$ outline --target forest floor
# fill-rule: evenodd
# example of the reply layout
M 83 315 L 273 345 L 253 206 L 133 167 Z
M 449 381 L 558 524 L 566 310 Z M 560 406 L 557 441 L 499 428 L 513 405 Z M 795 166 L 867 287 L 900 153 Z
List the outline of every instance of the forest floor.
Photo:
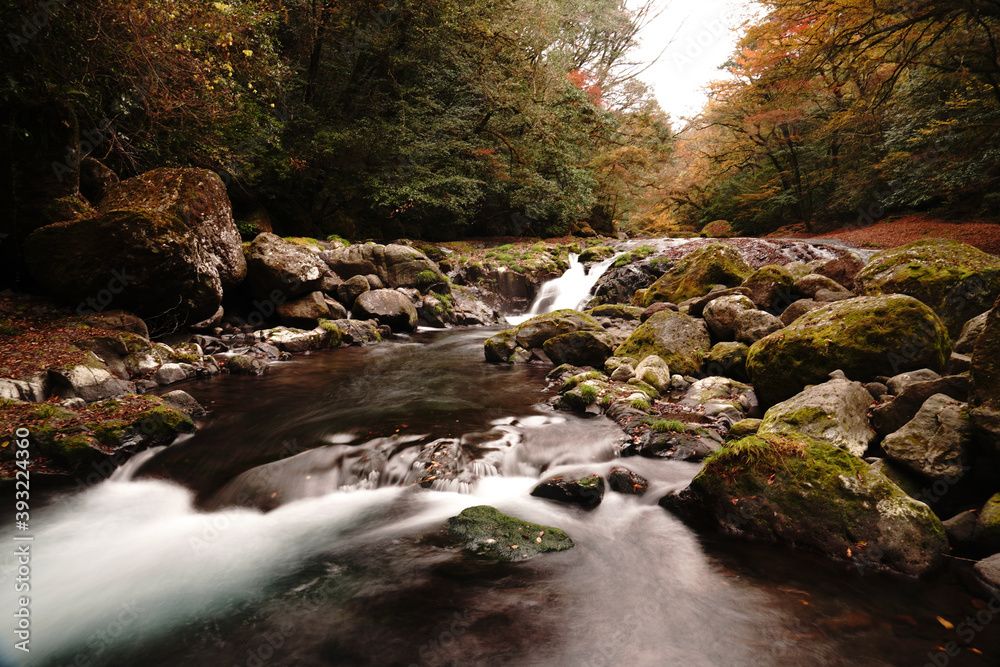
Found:
M 991 254 L 1000 255 L 1000 224 L 976 220 L 958 223 L 925 214 L 919 214 L 890 219 L 862 227 L 846 226 L 830 231 L 818 233 L 807 233 L 803 225 L 793 225 L 784 227 L 767 236 L 773 238 L 838 239 L 863 248 L 888 248 L 902 245 L 925 238 L 945 238 L 958 240 Z

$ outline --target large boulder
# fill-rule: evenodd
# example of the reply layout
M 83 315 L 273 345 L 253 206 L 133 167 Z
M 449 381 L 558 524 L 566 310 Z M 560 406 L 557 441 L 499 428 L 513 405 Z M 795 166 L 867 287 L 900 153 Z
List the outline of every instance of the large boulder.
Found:
M 735 340 L 744 344 L 751 345 L 764 337 L 782 329 L 784 325 L 779 318 L 763 310 L 752 309 L 739 313 L 735 322 Z
M 577 366 L 587 366 L 602 367 L 607 359 L 613 355 L 614 342 L 609 334 L 599 331 L 577 331 L 555 336 L 544 342 L 542 346 L 543 351 L 555 365 L 570 364 Z
M 245 277 L 247 268 L 224 185 L 215 173 L 197 169 L 158 169 L 120 183 L 103 198 L 97 216 L 65 221 L 38 229 L 26 240 L 24 251 L 28 269 L 43 288 L 76 305 L 80 314 L 98 312 L 110 306 L 125 309 L 142 317 L 155 329 L 166 329 L 207 319 L 219 310 L 224 287 L 237 284 Z
M 822 384 L 811 386 L 795 396 L 768 409 L 758 431 L 761 436 L 772 435 L 777 436 L 801 433 L 843 449 L 856 456 L 862 457 L 876 435 L 869 423 L 867 413 L 874 400 L 869 392 L 859 383 L 841 379 L 834 379 Z
M 384 247 L 384 257 L 385 265 L 383 282 L 389 287 L 413 287 L 425 292 L 430 288 L 437 285 L 445 285 L 447 281 L 437 264 L 431 260 L 419 250 L 403 245 L 389 244 Z
M 711 342 L 705 322 L 680 313 L 667 310 L 656 313 L 637 328 L 615 352 L 615 356 L 625 356 L 643 360 L 650 355 L 656 355 L 663 359 L 674 373 L 693 375 L 700 371 L 704 357 L 711 348 Z
M 685 256 L 646 290 L 642 305 L 647 306 L 659 301 L 678 303 L 683 300 L 704 295 L 715 285 L 721 284 L 730 287 L 737 287 L 752 273 L 752 269 L 735 247 L 723 242 L 713 242 L 693 251 Z
M 246 249 L 248 271 L 247 276 L 247 285 L 255 297 L 272 301 L 276 304 L 281 303 L 288 299 L 312 293 L 319 290 L 328 268 L 318 255 L 298 244 L 283 239 L 272 233 L 262 233 L 257 236 Z
M 300 298 L 277 305 L 277 313 L 283 325 L 294 328 L 309 329 L 317 327 L 320 319 L 331 319 L 331 309 L 327 303 L 322 292 L 317 291 Z
M 833 303 L 809 312 L 796 320 L 791 325 L 756 342 L 748 352 L 747 369 L 763 405 L 772 405 L 794 395 L 807 385 L 825 381 L 831 371 L 840 369 L 851 379 L 866 382 L 908 370 L 927 368 L 942 370 L 948 358 L 951 343 L 945 326 L 933 311 L 915 298 L 903 295 L 860 297 Z
M 678 495 L 664 497 L 660 503 L 692 521 L 715 526 L 726 533 L 790 545 L 869 568 L 887 569 L 910 575 L 924 575 L 940 566 L 949 547 L 942 523 L 926 505 L 913 499 L 863 460 L 835 446 L 797 434 L 781 436 L 751 436 L 731 443 L 709 460 L 687 488 Z
M 857 274 L 855 281 L 855 292 L 868 295 L 896 293 L 914 296 L 932 308 L 945 323 L 951 336 L 957 337 L 968 320 L 988 309 L 1000 294 L 1000 258 L 954 240 L 927 239 L 879 252 L 873 256 L 866 267 Z
M 965 355 L 971 355 L 978 339 L 985 327 L 989 311 L 982 313 L 971 319 L 963 325 L 961 332 L 955 344 L 954 352 Z
M 355 301 L 352 308 L 352 313 L 356 319 L 373 319 L 388 326 L 395 331 L 415 331 L 418 317 L 416 309 L 410 299 L 399 291 L 388 289 L 380 289 L 366 292 L 360 295 Z
M 954 375 L 908 383 L 894 398 L 881 404 L 874 409 L 871 416 L 872 425 L 879 434 L 885 436 L 898 430 L 915 417 L 917 413 L 928 399 L 935 394 L 944 394 L 961 402 L 967 401 L 969 394 L 969 377 L 961 375 Z
M 845 289 L 851 289 L 857 273 L 863 269 L 866 263 L 857 253 L 849 251 L 838 257 L 826 260 L 819 260 L 810 263 L 811 272 L 825 276 L 835 281 Z
M 242 249 L 242 241 L 232 215 L 232 207 L 224 184 L 215 172 L 203 169 L 159 168 L 128 179 L 108 191 L 98 206 L 98 211 L 104 213 L 141 210 L 176 217 L 190 230 L 188 234 L 195 252 L 203 264 L 215 266 L 223 288 L 241 283 L 248 271 Z
M 971 379 L 972 388 L 970 396 L 971 416 L 983 439 L 1000 453 L 1000 298 L 989 313 L 982 331 L 975 344 L 972 356 Z
M 911 470 L 931 480 L 943 480 L 951 484 L 964 475 L 970 455 L 971 426 L 966 403 L 955 400 L 944 394 L 936 394 L 927 399 L 914 418 L 899 430 L 885 437 L 881 445 L 888 456 Z
M 574 546 L 573 542 L 565 532 L 556 528 L 535 524 L 504 514 L 489 506 L 474 506 L 464 510 L 457 516 L 450 519 L 450 533 L 461 542 L 464 549 L 471 554 L 492 560 L 510 562 L 527 560 L 545 552 L 566 550 Z

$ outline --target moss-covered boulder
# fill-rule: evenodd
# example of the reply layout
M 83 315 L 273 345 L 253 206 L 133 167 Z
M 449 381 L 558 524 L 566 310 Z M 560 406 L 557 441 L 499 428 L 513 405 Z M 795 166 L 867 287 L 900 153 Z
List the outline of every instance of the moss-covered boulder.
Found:
M 720 342 L 713 346 L 704 359 L 704 372 L 710 376 L 721 376 L 743 381 L 749 380 L 746 371 L 746 360 L 749 350 L 749 346 L 743 343 L 735 342 Z
M 596 319 L 584 313 L 568 309 L 564 309 L 534 317 L 510 329 L 503 330 L 486 340 L 484 344 L 486 360 L 500 363 L 510 361 L 517 350 L 529 351 L 536 349 L 541 349 L 546 341 L 557 336 L 580 331 L 603 332 L 603 328 Z M 531 359 L 529 354 L 525 360 Z
M 974 532 L 974 540 L 977 547 L 984 553 L 1000 553 L 1000 492 L 990 498 L 980 510 Z
M 577 331 L 552 337 L 543 343 L 542 348 L 545 353 L 554 364 L 559 365 L 568 363 L 579 366 L 593 366 L 597 368 L 603 367 L 606 360 L 613 355 L 614 341 L 608 334 L 600 331 Z
M 750 290 L 750 299 L 757 308 L 765 310 L 774 310 L 779 311 L 795 300 L 791 295 L 795 279 L 784 267 L 776 265 L 767 265 L 756 270 L 743 281 L 742 286 Z
M 711 348 L 711 342 L 705 322 L 677 312 L 667 310 L 656 313 L 636 329 L 622 345 L 615 350 L 615 356 L 643 359 L 650 355 L 656 355 L 665 361 L 673 373 L 694 375 L 699 372 L 705 355 Z
M 968 320 L 989 308 L 1000 294 L 1000 258 L 954 240 L 926 239 L 876 253 L 855 278 L 855 292 L 867 295 L 896 293 L 914 296 L 932 308 L 946 324 L 951 335 L 957 337 Z
M 713 242 L 693 251 L 677 262 L 644 292 L 642 305 L 647 307 L 656 301 L 679 303 L 684 300 L 704 295 L 715 285 L 738 286 L 752 273 L 752 269 L 736 248 L 724 242 Z
M 449 519 L 450 533 L 461 542 L 466 552 L 491 560 L 509 562 L 524 561 L 546 552 L 569 550 L 575 545 L 565 532 L 557 528 L 535 524 L 504 514 L 489 506 L 474 506 L 464 510 L 457 516 Z
M 130 395 L 93 403 L 80 410 L 71 410 L 50 404 L 23 404 L 0 407 L 0 421 L 13 432 L 19 425 L 27 428 L 33 458 L 46 458 L 48 469 L 67 473 L 76 471 L 82 466 L 110 461 L 112 469 L 133 454 L 149 447 L 169 444 L 178 434 L 195 432 L 196 428 L 189 416 L 158 397 Z
M 702 229 L 702 235 L 709 238 L 729 238 L 733 236 L 733 231 L 732 226 L 727 220 L 716 220 L 705 225 Z
M 750 349 L 747 359 L 747 370 L 763 405 L 769 406 L 795 395 L 807 385 L 824 382 L 832 371 L 840 369 L 852 380 L 868 382 L 879 376 L 891 376 L 901 372 L 923 368 L 942 370 L 948 358 L 951 343 L 945 326 L 931 309 L 913 297 L 901 295 L 859 297 L 833 303 L 811 311 L 795 320 L 791 325 L 756 342 Z
M 363 320 L 372 319 L 389 326 L 393 331 L 415 331 L 418 318 L 417 310 L 408 297 L 397 290 L 389 289 L 377 289 L 365 292 L 356 299 L 352 308 L 352 314 L 357 319 Z
M 306 295 L 319 290 L 324 276 L 328 271 L 328 267 L 319 256 L 302 245 L 283 239 L 272 233 L 261 233 L 245 249 L 248 266 L 247 285 L 253 295 L 267 304 L 279 304 L 296 297 Z
M 841 379 L 835 379 L 825 383 L 809 387 L 795 396 L 770 408 L 765 414 L 758 432 L 761 436 L 771 435 L 780 436 L 801 433 L 843 449 L 859 457 L 863 456 L 876 435 L 869 423 L 867 413 L 874 400 L 869 392 L 859 383 Z
M 861 459 L 826 442 L 817 441 L 804 436 L 772 436 L 752 436 L 731 443 L 709 459 L 687 489 L 675 496 L 666 496 L 660 503 L 693 521 L 717 527 L 725 533 L 789 545 L 869 568 L 886 569 L 910 575 L 924 575 L 940 566 L 949 547 L 942 523 L 925 504 L 914 500 Z

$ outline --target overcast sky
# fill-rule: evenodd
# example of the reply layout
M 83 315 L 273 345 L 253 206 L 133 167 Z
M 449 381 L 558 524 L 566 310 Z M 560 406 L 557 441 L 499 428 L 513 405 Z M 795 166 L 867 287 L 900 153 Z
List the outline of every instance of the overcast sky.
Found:
M 652 61 L 666 47 L 658 62 L 639 77 L 653 88 L 661 107 L 675 119 L 697 113 L 707 99 L 701 88 L 709 81 L 723 77 L 726 73 L 718 69 L 731 55 L 739 37 L 738 28 L 755 4 L 746 0 L 656 0 L 657 8 L 665 8 L 661 16 L 641 33 L 642 45 L 636 55 L 639 60 Z M 644 0 L 628 0 L 628 6 L 633 7 L 640 6 Z

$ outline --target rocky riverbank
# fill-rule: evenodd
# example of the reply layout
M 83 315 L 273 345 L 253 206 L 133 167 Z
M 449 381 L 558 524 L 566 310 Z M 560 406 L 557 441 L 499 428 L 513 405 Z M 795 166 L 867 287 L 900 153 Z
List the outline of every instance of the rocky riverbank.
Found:
M 702 471 L 687 488 L 661 499 L 661 504 L 691 523 L 737 536 L 788 544 L 864 567 L 920 576 L 940 568 L 947 555 L 984 559 L 976 568 L 984 585 L 997 587 L 997 503 L 1000 498 L 1000 438 L 996 368 L 1000 335 L 1000 259 L 954 241 L 931 239 L 880 252 L 867 261 L 850 251 L 822 260 L 751 266 L 733 243 L 701 242 L 679 259 L 655 250 L 607 273 L 597 291 L 603 303 L 584 312 L 564 311 L 539 316 L 493 336 L 485 342 L 485 359 L 497 363 L 553 363 L 551 378 L 559 384 L 556 408 L 605 414 L 623 426 L 620 455 L 705 461 Z M 561 492 L 544 496 L 586 506 L 595 502 L 597 481 L 549 480 Z

